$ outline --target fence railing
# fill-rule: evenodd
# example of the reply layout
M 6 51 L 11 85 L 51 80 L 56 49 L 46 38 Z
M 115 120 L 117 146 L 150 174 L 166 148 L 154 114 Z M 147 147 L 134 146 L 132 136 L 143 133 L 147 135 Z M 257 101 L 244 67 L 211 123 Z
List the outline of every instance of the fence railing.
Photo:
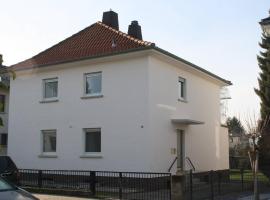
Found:
M 78 191 L 92 197 L 107 197 L 123 199 L 146 199 L 167 200 L 171 199 L 171 173 L 153 173 L 131 172 L 96 171 L 85 171 L 63 170 L 46 170 L 24 169 L 20 169 L 21 178 L 20 183 L 22 187 L 28 188 L 45 189 L 50 189 L 50 191 L 63 191 L 74 192 Z
M 231 170 L 209 171 L 205 172 L 195 173 L 191 170 L 186 174 L 185 193 L 185 198 L 188 200 L 197 200 L 210 199 L 212 200 L 217 198 L 215 197 L 231 194 L 235 194 L 243 192 L 252 191 L 253 189 L 253 176 L 251 170 L 246 170 L 240 169 L 242 170 Z M 268 178 L 261 173 L 258 174 L 259 191 L 263 193 L 264 192 L 270 192 L 270 182 Z

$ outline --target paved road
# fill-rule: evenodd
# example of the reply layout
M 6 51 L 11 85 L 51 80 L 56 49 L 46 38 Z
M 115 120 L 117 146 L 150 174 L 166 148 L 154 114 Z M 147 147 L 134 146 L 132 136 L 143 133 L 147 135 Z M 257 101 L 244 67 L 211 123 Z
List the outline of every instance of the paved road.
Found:
M 62 196 L 52 195 L 36 194 L 33 195 L 37 197 L 41 200 L 95 200 L 93 199 L 86 198 L 70 197 Z

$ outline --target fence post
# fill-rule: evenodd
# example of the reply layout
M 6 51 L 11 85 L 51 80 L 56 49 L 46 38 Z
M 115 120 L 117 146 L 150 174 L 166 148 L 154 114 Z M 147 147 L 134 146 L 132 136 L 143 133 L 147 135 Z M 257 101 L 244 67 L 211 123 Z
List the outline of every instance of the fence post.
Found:
M 218 193 L 220 196 L 221 192 L 221 178 L 222 174 L 221 173 L 223 172 L 219 171 L 218 172 Z
M 244 169 L 242 168 L 240 169 L 241 177 L 241 188 L 243 192 L 244 190 Z
M 193 198 L 192 194 L 193 196 L 193 173 L 191 168 L 190 170 L 190 175 L 189 173 L 190 177 L 189 175 L 190 181 L 190 200 L 194 199 Z
M 210 177 L 209 176 L 210 182 L 210 191 L 211 189 L 210 194 L 211 195 L 210 198 L 212 200 L 214 200 L 214 192 L 213 177 L 213 170 L 211 170 L 209 175 Z
M 96 172 L 94 171 L 90 171 L 90 189 L 92 193 L 93 196 L 97 195 L 96 194 Z
M 38 170 L 38 187 L 41 188 L 42 188 L 42 170 Z
M 119 172 L 119 199 L 122 199 L 122 172 Z

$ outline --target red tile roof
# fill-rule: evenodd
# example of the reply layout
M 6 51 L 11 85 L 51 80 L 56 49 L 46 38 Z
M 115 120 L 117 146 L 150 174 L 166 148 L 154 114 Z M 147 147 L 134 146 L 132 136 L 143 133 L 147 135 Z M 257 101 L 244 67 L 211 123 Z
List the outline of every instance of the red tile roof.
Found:
M 31 58 L 11 66 L 14 69 L 22 69 L 41 66 L 50 65 L 67 62 L 88 58 L 92 57 L 112 54 L 126 51 L 134 49 L 145 48 L 150 46 L 154 46 L 154 43 L 143 41 L 132 37 L 122 32 L 112 28 L 100 22 L 97 22 L 77 33 L 59 43 L 44 51 Z

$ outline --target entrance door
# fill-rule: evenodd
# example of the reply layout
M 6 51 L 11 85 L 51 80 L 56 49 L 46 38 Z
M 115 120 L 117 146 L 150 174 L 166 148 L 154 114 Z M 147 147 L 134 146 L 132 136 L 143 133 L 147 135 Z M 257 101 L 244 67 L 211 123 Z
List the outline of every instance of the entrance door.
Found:
M 178 130 L 177 133 L 177 166 L 178 170 L 184 170 L 185 158 L 185 145 L 184 145 L 185 143 L 184 130 Z

